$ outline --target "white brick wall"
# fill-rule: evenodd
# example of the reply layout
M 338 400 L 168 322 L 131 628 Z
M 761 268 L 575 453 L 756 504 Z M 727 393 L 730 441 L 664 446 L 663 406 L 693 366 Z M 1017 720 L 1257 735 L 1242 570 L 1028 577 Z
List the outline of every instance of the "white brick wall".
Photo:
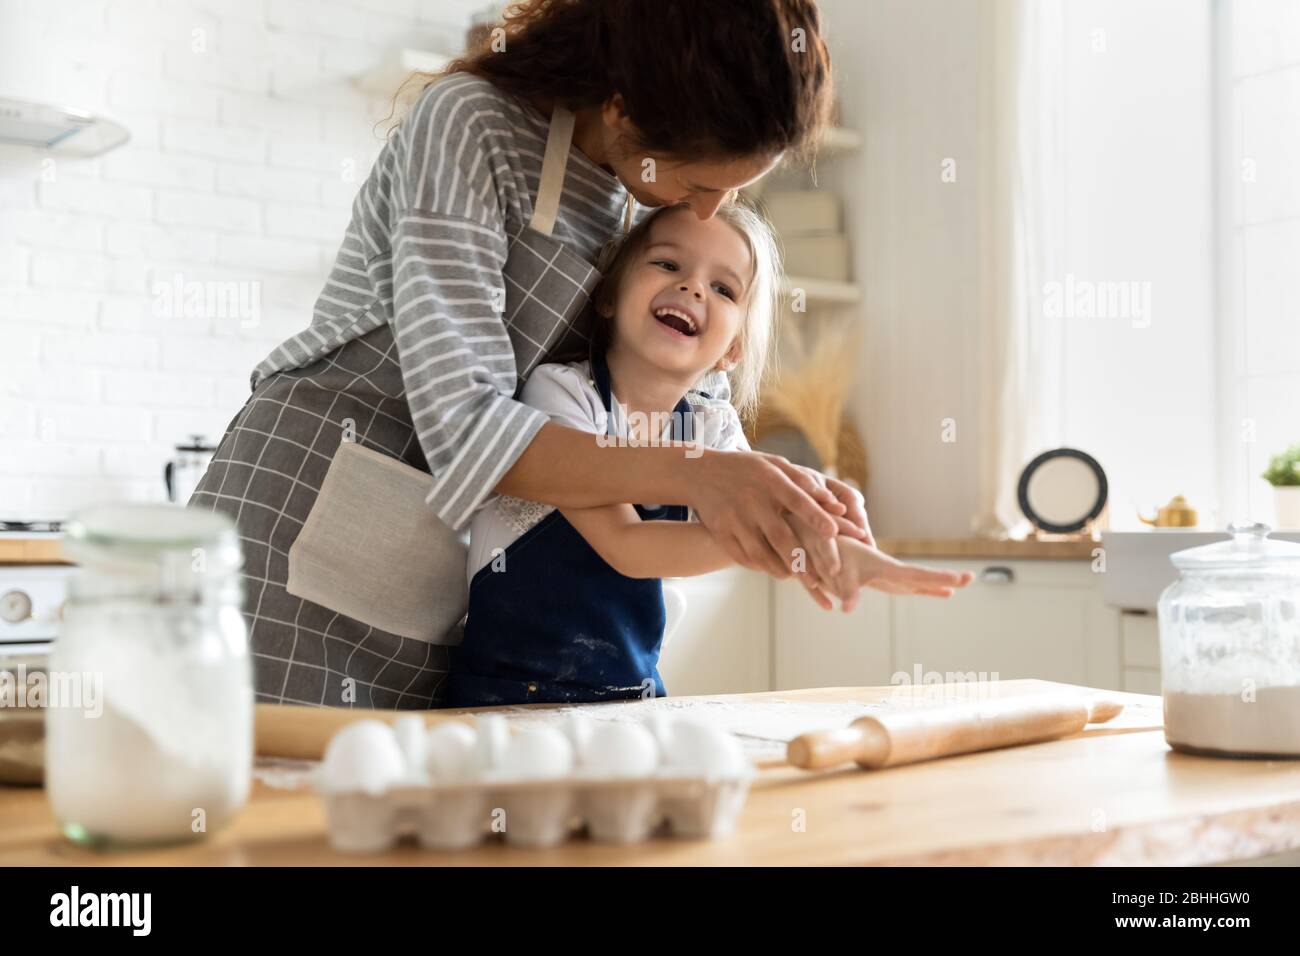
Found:
M 469 18 L 486 0 L 0 0 L 0 93 L 99 112 L 128 126 L 131 142 L 95 160 L 76 160 L 0 145 L 0 516 L 59 517 L 84 503 L 111 498 L 162 498 L 161 470 L 173 444 L 195 431 L 217 440 L 246 397 L 250 369 L 281 339 L 303 327 L 343 234 L 353 197 L 382 144 L 373 124 L 388 113 L 388 104 L 359 94 L 351 80 L 403 45 L 450 52 L 459 48 Z M 235 318 L 167 315 L 154 291 L 177 280 L 257 284 L 261 320 L 247 329 Z

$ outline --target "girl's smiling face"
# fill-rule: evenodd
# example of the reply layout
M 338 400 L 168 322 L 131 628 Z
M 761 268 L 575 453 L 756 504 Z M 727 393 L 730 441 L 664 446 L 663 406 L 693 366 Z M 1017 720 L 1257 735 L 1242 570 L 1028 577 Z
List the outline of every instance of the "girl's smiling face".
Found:
M 625 351 L 689 386 L 710 369 L 731 370 L 740 355 L 740 335 L 755 267 L 747 242 L 731 225 L 721 219 L 701 220 L 685 205 L 660 213 L 651 224 L 647 242 L 619 283 L 614 310 L 614 325 L 611 349 Z

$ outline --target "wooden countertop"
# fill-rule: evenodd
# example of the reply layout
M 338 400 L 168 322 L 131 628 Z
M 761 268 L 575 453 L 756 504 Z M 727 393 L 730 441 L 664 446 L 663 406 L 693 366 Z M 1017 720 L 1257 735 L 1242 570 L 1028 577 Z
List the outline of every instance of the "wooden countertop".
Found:
M 0 865 L 509 865 L 665 864 L 670 865 L 947 864 L 1119 864 L 1192 865 L 1253 858 L 1300 848 L 1300 761 L 1217 760 L 1174 753 L 1163 740 L 1159 697 L 1115 693 L 1127 708 L 1116 720 L 1062 740 L 874 772 L 846 769 L 814 773 L 779 766 L 760 770 L 734 835 L 714 841 L 680 841 L 664 838 L 629 847 L 602 845 L 580 838 L 550 850 L 519 850 L 496 840 L 464 853 L 436 853 L 409 846 L 378 855 L 344 855 L 328 848 L 322 806 L 311 791 L 279 789 L 257 781 L 249 805 L 231 827 L 202 843 L 180 848 L 97 853 L 69 844 L 58 835 L 41 790 L 0 787 Z M 877 701 L 897 688 L 831 688 L 691 699 L 724 705 L 742 701 Z M 1039 681 L 1006 681 L 997 686 L 1003 695 L 1069 688 Z
M 917 558 L 943 557 L 980 559 L 985 558 L 1076 560 L 1092 560 L 1094 550 L 1102 545 L 1090 539 L 1068 540 L 1010 540 L 910 538 L 881 538 L 878 542 L 882 550 L 896 557 Z M 60 554 L 58 540 L 47 539 L 0 539 L 0 564 L 36 565 L 65 563 Z
M 0 565 L 44 565 L 69 563 L 62 558 L 59 539 L 50 537 L 39 538 L 0 538 Z
M 954 539 L 914 538 L 880 538 L 877 543 L 883 551 L 898 558 L 924 558 L 941 557 L 975 559 L 988 558 L 1070 560 L 1093 560 L 1093 550 L 1101 547 L 1101 542 L 1088 538 L 1052 540 L 996 540 L 972 538 Z

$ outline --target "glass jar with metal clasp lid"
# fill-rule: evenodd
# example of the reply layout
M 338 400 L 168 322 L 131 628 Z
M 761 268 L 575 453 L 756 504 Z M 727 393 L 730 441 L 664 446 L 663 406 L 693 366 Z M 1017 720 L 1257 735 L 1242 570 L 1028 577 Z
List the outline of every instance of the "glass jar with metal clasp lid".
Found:
M 1220 756 L 1300 756 L 1300 544 L 1268 539 L 1269 528 L 1261 524 L 1229 526 L 1230 540 L 1174 553 L 1171 557 L 1181 576 L 1160 595 L 1158 610 L 1166 740 L 1177 750 Z
M 80 568 L 71 580 L 61 627 L 49 660 L 51 691 L 47 712 L 46 785 L 52 809 L 65 834 L 79 843 L 134 845 L 195 840 L 227 823 L 245 803 L 249 792 L 253 755 L 253 688 L 246 627 L 240 608 L 241 549 L 232 521 L 219 513 L 170 505 L 118 504 L 89 508 L 69 518 L 63 550 Z

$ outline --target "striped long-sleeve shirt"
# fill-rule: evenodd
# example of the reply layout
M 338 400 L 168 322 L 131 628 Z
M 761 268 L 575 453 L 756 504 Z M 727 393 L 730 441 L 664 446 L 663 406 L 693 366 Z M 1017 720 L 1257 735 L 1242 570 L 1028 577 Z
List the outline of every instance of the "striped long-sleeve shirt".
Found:
M 275 371 L 303 367 L 387 322 L 392 324 L 413 423 L 435 482 L 428 504 L 452 528 L 463 528 L 547 419 L 543 413 L 513 400 L 514 393 L 543 354 L 527 368 L 519 368 L 501 312 L 508 239 L 531 220 L 550 120 L 487 81 L 464 73 L 433 81 L 386 144 L 354 202 L 352 216 L 331 273 L 315 305 L 310 327 L 279 345 L 253 372 L 252 385 Z M 592 263 L 602 244 L 620 232 L 627 194 L 620 181 L 572 148 L 552 236 Z

